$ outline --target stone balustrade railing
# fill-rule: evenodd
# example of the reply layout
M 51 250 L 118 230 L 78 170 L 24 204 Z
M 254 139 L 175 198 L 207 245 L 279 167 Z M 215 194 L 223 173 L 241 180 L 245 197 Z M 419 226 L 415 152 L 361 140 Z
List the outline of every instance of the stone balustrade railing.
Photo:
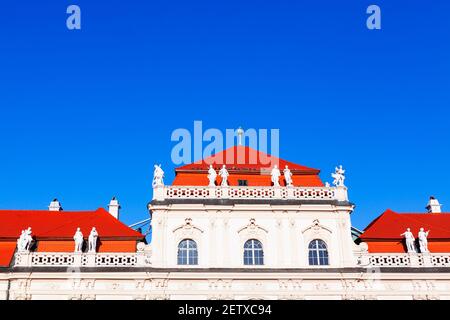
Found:
M 150 257 L 147 252 L 141 251 L 142 252 L 130 253 L 86 253 L 64 252 L 20 252 L 16 253 L 14 266 L 17 267 L 79 267 L 144 267 L 150 265 Z
M 347 192 L 347 188 L 343 186 L 337 187 L 262 187 L 240 186 L 217 187 L 201 186 L 158 186 L 153 189 L 153 200 L 162 201 L 168 199 L 250 199 L 269 200 L 273 199 L 278 200 L 329 200 L 348 201 Z
M 358 257 L 358 265 L 362 267 L 450 267 L 450 254 L 436 253 L 415 254 L 415 253 L 410 254 L 406 253 L 390 254 L 363 254 Z

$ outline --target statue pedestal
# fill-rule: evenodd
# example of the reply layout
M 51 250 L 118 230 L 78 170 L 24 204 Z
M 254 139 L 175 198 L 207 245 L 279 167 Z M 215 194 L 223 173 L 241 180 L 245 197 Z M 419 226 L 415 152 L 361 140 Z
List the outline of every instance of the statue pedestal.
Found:
M 95 256 L 96 258 L 96 253 L 94 252 L 89 252 L 87 253 L 86 254 L 86 266 L 89 267 L 94 267 L 96 265 L 96 261 Z
M 229 190 L 228 186 L 224 186 L 223 188 L 222 186 L 222 198 L 224 199 L 228 199 L 229 197 Z
M 81 266 L 82 262 L 82 253 L 80 252 L 75 252 L 73 253 L 74 257 L 73 266 Z
M 275 198 L 281 198 L 281 190 L 279 186 L 275 186 L 273 187 L 274 189 L 274 194 Z
M 426 253 L 422 253 L 423 262 L 423 266 L 426 267 L 433 267 L 433 265 L 431 261 L 431 257 L 427 251 Z
M 335 188 L 335 196 L 336 200 L 341 201 L 348 201 L 348 198 L 347 187 L 343 186 L 338 186 L 336 187 Z
M 410 258 L 410 267 L 420 267 L 420 261 L 419 257 L 417 253 L 408 253 L 408 254 Z
M 153 188 L 153 200 L 162 201 L 163 201 L 165 197 L 164 196 L 164 186 L 157 186 Z

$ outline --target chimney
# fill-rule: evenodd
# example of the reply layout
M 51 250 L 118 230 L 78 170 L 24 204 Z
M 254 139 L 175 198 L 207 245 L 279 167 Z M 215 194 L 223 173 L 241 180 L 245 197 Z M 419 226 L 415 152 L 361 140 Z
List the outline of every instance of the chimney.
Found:
M 119 219 L 119 214 L 121 207 L 116 197 L 113 197 L 110 202 L 108 206 L 108 210 L 111 215 L 117 219 Z
M 49 208 L 49 211 L 63 211 L 63 209 L 59 201 L 55 198 L 50 204 L 48 208 Z
M 426 208 L 428 211 L 428 213 L 441 213 L 441 205 L 437 199 L 435 197 L 431 196 L 427 205 Z

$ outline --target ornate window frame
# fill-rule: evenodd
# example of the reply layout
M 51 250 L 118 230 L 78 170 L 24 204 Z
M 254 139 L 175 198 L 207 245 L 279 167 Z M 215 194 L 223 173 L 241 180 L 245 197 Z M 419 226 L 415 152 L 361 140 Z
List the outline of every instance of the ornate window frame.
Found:
M 238 234 L 240 238 L 240 254 L 239 258 L 240 260 L 240 264 L 245 267 L 255 268 L 256 267 L 262 267 L 268 265 L 267 260 L 266 249 L 268 248 L 268 244 L 267 237 L 268 231 L 264 228 L 258 225 L 255 218 L 251 218 L 248 224 L 238 230 Z M 258 240 L 262 245 L 263 252 L 264 258 L 264 265 L 244 265 L 243 256 L 244 258 L 244 246 L 247 241 L 252 239 Z
M 177 266 L 182 268 L 185 267 L 193 267 L 201 265 L 203 256 L 202 247 L 203 249 L 202 236 L 204 231 L 193 224 L 191 218 L 186 218 L 184 224 L 176 228 L 172 231 L 173 235 L 174 245 L 174 261 Z M 186 239 L 193 240 L 197 244 L 198 264 L 196 265 L 178 265 L 178 247 L 181 241 L 186 240 Z
M 313 267 L 330 267 L 333 263 L 334 259 L 332 250 L 330 250 L 332 241 L 332 231 L 328 228 L 322 225 L 318 219 L 315 219 L 311 225 L 304 229 L 302 231 L 304 243 L 303 244 L 303 249 L 305 257 L 306 265 Z M 313 266 L 309 265 L 309 244 L 315 239 L 324 241 L 327 247 L 328 257 L 328 265 L 315 265 Z

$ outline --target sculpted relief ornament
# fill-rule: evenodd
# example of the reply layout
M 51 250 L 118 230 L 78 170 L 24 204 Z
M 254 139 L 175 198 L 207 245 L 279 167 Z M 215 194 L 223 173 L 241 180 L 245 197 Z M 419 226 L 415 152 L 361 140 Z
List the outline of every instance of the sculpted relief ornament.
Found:
M 253 218 L 251 218 L 248 225 L 240 229 L 238 232 L 243 240 L 247 240 L 250 238 L 256 238 L 259 240 L 264 240 L 266 235 L 268 232 L 267 230 L 256 224 L 256 220 Z
M 326 227 L 320 224 L 319 220 L 317 219 L 315 219 L 312 224 L 312 225 L 306 228 L 302 231 L 302 233 L 311 232 L 315 235 L 317 235 L 325 231 L 328 233 L 332 233 L 332 231 Z
M 198 239 L 203 232 L 204 231 L 197 227 L 192 224 L 192 219 L 190 218 L 185 218 L 185 223 L 174 230 L 173 231 L 174 235 L 175 233 L 178 240 L 180 240 L 186 238 L 196 238 Z

